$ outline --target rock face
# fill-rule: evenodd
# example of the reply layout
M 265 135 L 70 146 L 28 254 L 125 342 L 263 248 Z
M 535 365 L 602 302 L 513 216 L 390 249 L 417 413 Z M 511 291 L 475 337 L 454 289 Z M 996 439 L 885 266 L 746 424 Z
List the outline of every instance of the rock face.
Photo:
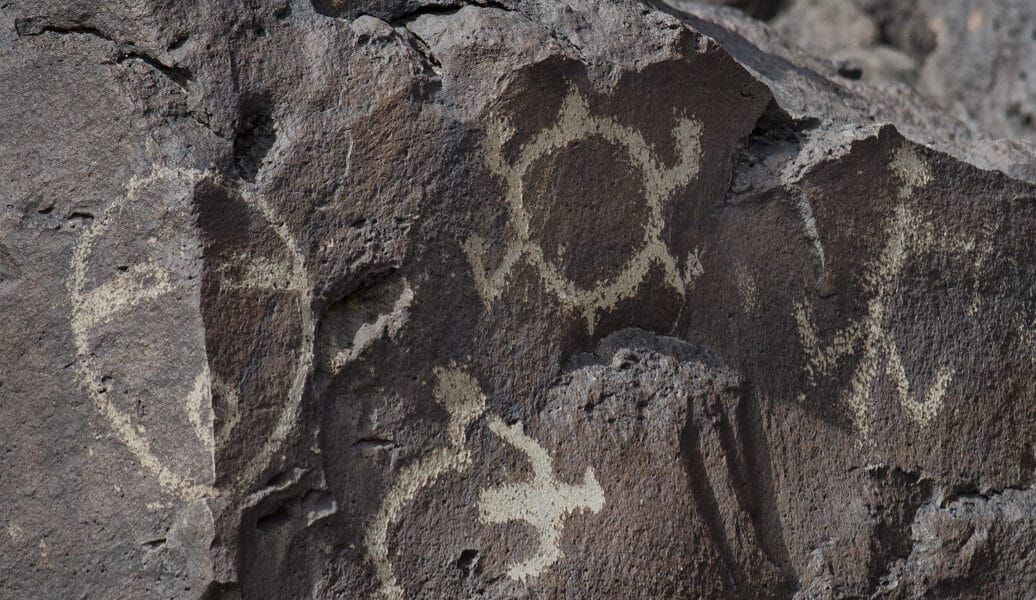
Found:
M 16 598 L 662 598 L 1025 597 L 1036 591 L 1036 259 L 1036 162 L 1025 144 L 990 141 L 949 121 L 906 88 L 862 83 L 772 37 L 770 30 L 733 12 L 698 6 L 568 0 L 472 2 L 291 0 L 212 2 L 15 0 L 0 7 L 0 308 L 7 343 L 0 350 L 1 596 Z
M 898 81 L 911 84 L 973 129 L 995 137 L 1021 139 L 1036 144 L 1036 79 L 1032 75 L 1036 62 L 1036 4 L 1026 0 L 972 1 L 968 0 L 704 0 L 710 4 L 730 6 L 767 21 L 784 38 L 814 54 L 828 58 L 846 75 L 877 81 Z M 688 7 L 691 2 L 672 0 L 673 6 Z

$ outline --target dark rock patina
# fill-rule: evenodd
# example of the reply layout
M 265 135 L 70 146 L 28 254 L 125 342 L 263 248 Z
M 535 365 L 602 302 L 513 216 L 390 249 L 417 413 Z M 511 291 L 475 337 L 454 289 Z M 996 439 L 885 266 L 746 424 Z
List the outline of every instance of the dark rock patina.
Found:
M 0 263 L 0 467 L 0 596 L 16 598 L 807 598 L 1024 597 L 1035 589 L 1036 377 L 1036 173 L 1028 146 L 980 138 L 905 88 L 861 82 L 770 37 L 770 30 L 730 11 L 694 6 L 567 0 L 473 2 L 264 0 L 231 2 L 13 0 L 0 7 Z

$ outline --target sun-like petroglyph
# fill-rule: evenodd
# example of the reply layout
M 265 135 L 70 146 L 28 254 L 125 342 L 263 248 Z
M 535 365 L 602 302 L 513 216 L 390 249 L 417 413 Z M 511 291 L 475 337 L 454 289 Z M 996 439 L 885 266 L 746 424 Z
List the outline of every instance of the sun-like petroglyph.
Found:
M 507 443 L 525 454 L 532 467 L 533 475 L 529 481 L 508 484 L 495 488 L 481 490 L 478 503 L 480 521 L 489 524 L 507 523 L 513 521 L 526 522 L 535 529 L 539 537 L 539 548 L 532 556 L 509 567 L 508 576 L 515 580 L 524 581 L 538 576 L 563 556 L 560 544 L 564 518 L 574 512 L 586 509 L 596 514 L 604 507 L 605 497 L 591 467 L 586 468 L 582 484 L 572 485 L 559 481 L 553 467 L 553 460 L 544 448 L 525 433 L 521 422 L 508 426 L 498 417 L 492 416 L 487 419 L 490 430 Z
M 582 315 L 591 331 L 595 328 L 599 314 L 634 296 L 654 265 L 663 268 L 666 284 L 684 296 L 696 278 L 704 273 L 697 250 L 686 257 L 682 268 L 661 237 L 665 225 L 664 210 L 676 191 L 696 178 L 700 170 L 701 148 L 701 124 L 692 118 L 678 117 L 672 130 L 679 160 L 672 166 L 664 165 L 639 131 L 625 126 L 606 116 L 593 115 L 585 98 L 571 85 L 555 124 L 541 131 L 522 146 L 515 161 L 510 163 L 504 156 L 503 146 L 516 133 L 508 121 L 496 122 L 487 134 L 487 164 L 492 173 L 503 179 L 510 227 L 514 237 L 507 242 L 500 264 L 491 272 L 484 263 L 489 244 L 476 234 L 463 244 L 471 265 L 477 287 L 484 303 L 489 306 L 503 294 L 513 271 L 522 260 L 535 269 L 546 289 L 559 299 L 563 306 Z M 530 232 L 531 216 L 525 195 L 527 173 L 536 161 L 595 136 L 624 149 L 643 178 L 643 201 L 649 210 L 639 248 L 618 270 L 616 275 L 587 287 L 581 286 L 564 275 L 563 268 L 550 258 Z
M 123 193 L 80 237 L 74 249 L 68 286 L 72 306 L 71 321 L 78 375 L 89 390 L 93 403 L 117 436 L 142 466 L 155 475 L 162 488 L 188 499 L 219 493 L 204 481 L 214 476 L 214 450 L 223 444 L 237 420 L 237 396 L 231 393 L 224 394 L 229 403 L 226 418 L 216 426 L 212 408 L 213 388 L 224 385 L 214 380 L 207 364 L 201 364 L 189 390 L 184 390 L 184 417 L 211 458 L 208 476 L 184 474 L 177 465 L 163 460 L 153 447 L 146 429 L 133 414 L 117 405 L 110 396 L 111 378 L 105 366 L 96 359 L 97 344 L 118 345 L 120 341 L 104 334 L 107 326 L 125 318 L 130 310 L 158 304 L 161 299 L 182 293 L 186 286 L 184 273 L 168 263 L 184 257 L 184 249 L 170 253 L 168 247 L 156 249 L 154 257 L 145 253 L 132 257 L 133 264 L 123 265 L 109 275 L 98 275 L 99 282 L 89 280 L 95 249 L 112 230 L 115 222 L 137 206 L 151 205 L 141 195 L 149 192 L 190 196 L 204 178 L 220 181 L 218 176 L 196 169 L 179 169 L 156 166 L 147 175 L 131 177 Z M 260 474 L 289 435 L 296 423 L 304 387 L 313 362 L 313 328 L 312 299 L 301 249 L 283 223 L 263 198 L 246 188 L 237 189 L 244 201 L 268 222 L 288 252 L 291 265 L 274 265 L 261 260 L 249 263 L 241 281 L 223 281 L 229 288 L 288 290 L 297 294 L 302 341 L 289 392 L 273 429 L 237 475 L 232 486 L 246 485 Z
M 890 165 L 901 185 L 896 192 L 900 202 L 886 228 L 890 236 L 878 258 L 866 267 L 865 290 L 869 297 L 866 314 L 860 319 L 854 320 L 833 335 L 826 345 L 821 344 L 809 303 L 796 303 L 794 314 L 801 342 L 807 357 L 804 369 L 808 384 L 812 389 L 845 358 L 859 354 L 860 357 L 841 399 L 851 412 L 853 424 L 863 441 L 870 441 L 871 394 L 878 377 L 883 371 L 893 379 L 898 400 L 907 414 L 920 425 L 925 426 L 941 411 L 947 390 L 956 370 L 948 365 L 939 366 L 932 375 L 928 388 L 921 393 L 914 389 L 907 375 L 898 343 L 888 328 L 891 311 L 890 305 L 897 288 L 897 280 L 910 254 L 935 251 L 966 253 L 975 250 L 975 240 L 956 240 L 940 234 L 931 224 L 923 221 L 909 206 L 909 201 L 915 191 L 932 182 L 930 167 L 911 147 L 904 145 L 896 152 Z
M 387 542 L 389 526 L 397 520 L 402 509 L 414 499 L 419 491 L 435 482 L 438 478 L 451 471 L 461 473 L 467 469 L 471 462 L 471 456 L 467 446 L 467 427 L 484 413 L 486 401 L 477 381 L 471 376 L 456 368 L 444 369 L 440 368 L 435 370 L 436 382 L 434 394 L 436 400 L 446 411 L 448 415 L 446 446 L 433 450 L 414 463 L 402 469 L 396 481 L 386 494 L 379 509 L 367 529 L 365 537 L 365 544 L 380 584 L 380 596 L 390 600 L 402 600 L 403 592 L 396 579 Z

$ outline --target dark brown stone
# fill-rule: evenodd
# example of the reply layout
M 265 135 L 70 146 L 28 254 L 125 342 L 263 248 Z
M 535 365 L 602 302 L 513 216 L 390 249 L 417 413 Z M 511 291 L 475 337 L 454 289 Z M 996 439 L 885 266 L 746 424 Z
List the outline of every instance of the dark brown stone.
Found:
M 695 5 L 577 0 L 474 2 L 265 0 L 230 2 L 16 0 L 0 6 L 0 307 L 0 474 L 0 596 L 16 598 L 660 598 L 1027 597 L 1033 590 L 1036 292 L 1036 172 L 1025 144 L 984 139 L 908 89 L 845 77 L 847 67 L 807 56 L 738 12 Z M 890 39 L 937 57 L 913 26 L 881 15 Z

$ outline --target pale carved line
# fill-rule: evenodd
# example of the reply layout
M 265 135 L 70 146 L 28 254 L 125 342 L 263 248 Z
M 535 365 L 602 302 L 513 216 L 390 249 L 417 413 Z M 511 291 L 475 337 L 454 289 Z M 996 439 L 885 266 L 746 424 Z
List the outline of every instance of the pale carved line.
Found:
M 564 556 L 560 546 L 563 519 L 572 513 L 583 509 L 597 514 L 603 507 L 606 499 L 591 467 L 587 467 L 581 485 L 571 485 L 558 480 L 553 467 L 553 461 L 545 449 L 525 433 L 521 422 L 508 426 L 498 417 L 490 416 L 487 425 L 493 433 L 524 454 L 532 467 L 533 477 L 528 481 L 503 485 L 492 489 L 484 488 L 480 491 L 478 505 L 480 522 L 494 524 L 522 521 L 532 526 L 539 536 L 539 547 L 528 559 L 509 565 L 508 574 L 510 578 L 524 582 L 529 578 L 537 577 Z
M 413 500 L 420 490 L 430 485 L 443 475 L 452 471 L 462 473 L 470 466 L 471 458 L 467 445 L 466 428 L 485 412 L 485 398 L 477 382 L 469 375 L 459 370 L 437 368 L 435 372 L 436 382 L 434 393 L 435 399 L 448 413 L 446 446 L 432 451 L 401 470 L 396 481 L 385 495 L 379 509 L 366 530 L 365 544 L 380 584 L 379 594 L 388 600 L 402 600 L 403 590 L 398 583 L 390 556 L 387 539 L 389 526 L 397 520 L 403 508 Z
M 699 173 L 701 156 L 701 123 L 689 118 L 678 118 L 672 130 L 678 153 L 678 162 L 672 167 L 663 166 L 639 131 L 624 126 L 609 117 L 592 115 L 586 100 L 571 85 L 555 124 L 539 133 L 522 147 L 514 165 L 504 159 L 502 147 L 515 133 L 510 125 L 501 120 L 491 126 L 487 140 L 486 162 L 491 171 L 505 181 L 505 196 L 511 228 L 515 237 L 507 241 L 502 262 L 492 274 L 485 266 L 483 258 L 487 249 L 486 241 L 474 235 L 462 245 L 472 266 L 477 289 L 487 308 L 502 295 L 512 270 L 522 259 L 536 270 L 545 288 L 567 308 L 578 312 L 585 318 L 590 332 L 594 330 L 599 312 L 612 309 L 621 301 L 635 295 L 653 264 L 663 267 L 666 284 L 683 296 L 703 271 L 698 250 L 688 254 L 683 270 L 660 237 L 664 227 L 664 205 L 677 189 L 693 181 Z M 599 136 L 624 149 L 644 176 L 644 200 L 650 210 L 640 249 L 622 266 L 619 274 L 589 288 L 582 287 L 562 274 L 562 269 L 544 255 L 543 248 L 530 237 L 530 216 L 524 202 L 523 178 L 534 161 L 591 136 Z
M 145 177 L 131 177 L 123 195 L 112 204 L 91 228 L 82 234 L 73 252 L 71 277 L 67 280 L 72 305 L 71 326 L 77 357 L 77 371 L 88 387 L 95 406 L 140 464 L 155 475 L 162 487 L 187 499 L 216 495 L 219 491 L 173 470 L 159 459 L 152 449 L 145 430 L 111 402 L 101 381 L 103 376 L 91 364 L 88 336 L 91 330 L 117 314 L 144 302 L 155 300 L 174 290 L 169 275 L 163 268 L 149 261 L 140 263 L 90 290 L 86 290 L 86 271 L 95 241 L 106 233 L 116 212 L 136 198 L 142 190 L 157 182 L 170 181 L 181 184 L 181 192 L 188 193 L 203 178 L 214 175 L 195 169 L 178 169 L 156 166 Z M 292 264 L 283 288 L 278 275 L 268 264 L 259 265 L 240 287 L 294 291 L 300 295 L 298 300 L 302 331 L 302 340 L 290 391 L 274 429 L 231 484 L 231 488 L 242 488 L 261 474 L 296 425 L 306 380 L 313 364 L 314 319 L 312 312 L 312 299 L 303 253 L 285 225 L 263 198 L 244 188 L 240 192 L 245 202 L 259 211 L 289 251 Z M 237 418 L 234 414 L 218 436 L 212 429 L 212 418 L 204 419 L 199 414 L 206 402 L 211 414 L 211 374 L 207 383 L 196 381 L 185 399 L 185 411 L 200 440 L 209 449 L 214 473 L 214 451 L 218 441 L 224 441 Z M 208 370 L 207 364 L 198 378 L 203 377 Z
M 953 252 L 968 252 L 975 243 L 943 240 L 930 225 L 923 223 L 908 206 L 907 202 L 916 190 L 927 186 L 932 180 L 930 166 L 905 143 L 896 152 L 890 165 L 901 185 L 896 192 L 900 200 L 887 227 L 890 236 L 877 260 L 865 267 L 865 292 L 870 294 L 866 314 L 861 320 L 854 320 L 832 335 L 826 346 L 822 346 L 810 314 L 812 310 L 807 303 L 795 303 L 794 314 L 801 342 L 808 359 L 803 368 L 810 386 L 816 388 L 819 378 L 827 375 L 840 361 L 858 351 L 863 353 L 842 396 L 842 402 L 850 409 L 853 424 L 862 441 L 870 442 L 871 392 L 878 375 L 883 369 L 893 380 L 898 400 L 908 416 L 921 426 L 927 426 L 941 411 L 947 391 L 956 370 L 946 366 L 936 369 L 928 388 L 920 397 L 911 387 L 896 340 L 886 328 L 887 306 L 896 290 L 895 280 L 900 275 L 909 252 L 936 249 Z
M 356 331 L 349 347 L 338 350 L 332 361 L 331 367 L 333 372 L 338 373 L 347 365 L 355 360 L 377 341 L 387 335 L 391 338 L 397 336 L 404 324 L 415 295 L 414 291 L 408 281 L 404 279 L 402 288 L 389 313 L 380 313 L 372 323 L 363 323 Z
M 585 509 L 597 514 L 606 500 L 591 467 L 586 468 L 582 485 L 572 485 L 557 481 L 552 459 L 544 448 L 525 433 L 520 423 L 508 426 L 496 415 L 487 415 L 487 425 L 493 433 L 525 455 L 533 469 L 533 477 L 528 481 L 481 489 L 478 502 L 479 521 L 486 524 L 500 524 L 515 521 L 526 522 L 536 530 L 539 537 L 539 548 L 532 556 L 509 567 L 508 576 L 521 582 L 538 576 L 563 556 L 560 546 L 563 519 L 574 512 Z M 379 585 L 378 594 L 387 600 L 402 600 L 404 592 L 396 577 L 388 543 L 388 528 L 399 519 L 403 509 L 415 499 L 421 490 L 432 485 L 448 472 L 463 474 L 470 466 L 472 457 L 467 445 L 467 428 L 486 413 L 486 399 L 477 381 L 454 365 L 447 369 L 436 368 L 434 398 L 448 413 L 446 445 L 431 451 L 402 469 L 366 528 L 364 542 Z

